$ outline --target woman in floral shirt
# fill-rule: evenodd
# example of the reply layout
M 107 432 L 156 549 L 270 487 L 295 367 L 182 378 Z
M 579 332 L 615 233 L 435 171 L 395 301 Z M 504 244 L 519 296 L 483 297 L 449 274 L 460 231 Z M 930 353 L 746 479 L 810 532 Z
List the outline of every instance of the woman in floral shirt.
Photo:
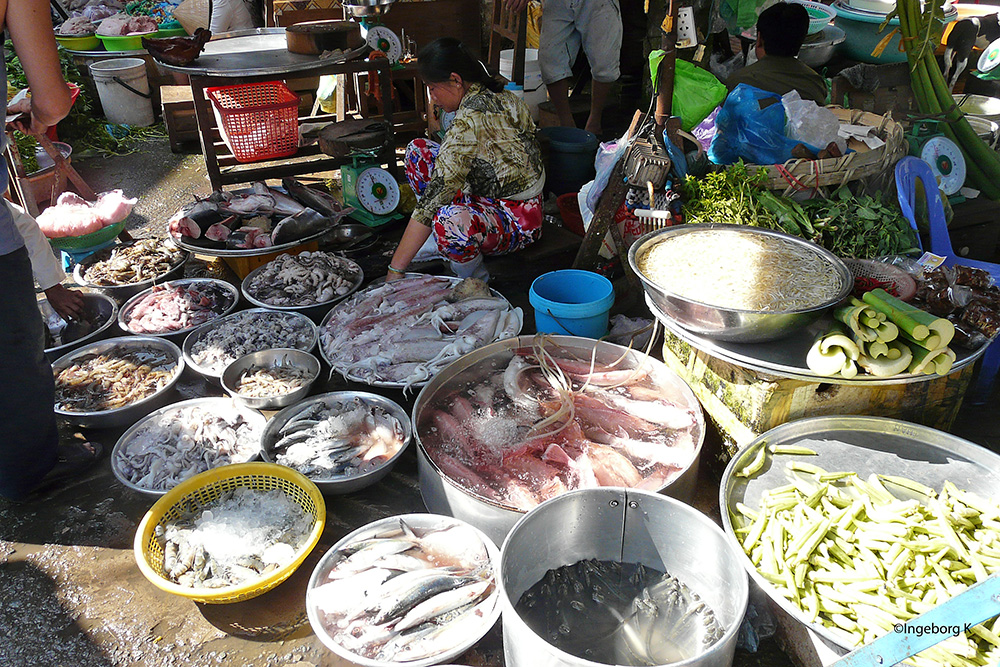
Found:
M 489 278 L 482 261 L 483 255 L 497 255 L 519 250 L 540 238 L 542 225 L 542 190 L 545 175 L 532 117 L 525 103 L 489 74 L 484 65 L 455 38 L 442 38 L 426 46 L 418 56 L 418 69 L 427 84 L 432 101 L 445 111 L 458 111 L 441 145 L 423 138 L 411 142 L 406 151 L 406 175 L 419 200 L 389 267 L 388 281 L 401 277 L 415 255 L 433 232 L 439 252 L 449 260 L 457 276 Z

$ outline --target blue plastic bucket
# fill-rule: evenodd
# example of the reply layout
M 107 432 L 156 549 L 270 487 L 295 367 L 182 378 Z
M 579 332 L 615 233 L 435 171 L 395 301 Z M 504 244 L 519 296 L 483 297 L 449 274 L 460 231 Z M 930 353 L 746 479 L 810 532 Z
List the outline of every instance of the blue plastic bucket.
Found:
M 568 269 L 554 271 L 541 275 L 533 281 L 529 291 L 529 301 L 534 309 L 536 332 L 599 338 L 607 333 L 609 313 L 615 299 L 613 284 L 602 275 L 589 271 Z
M 598 147 L 598 138 L 592 133 L 582 129 L 567 127 L 544 127 L 539 132 L 548 139 L 549 147 L 548 163 L 546 167 L 546 188 L 557 196 L 570 192 L 578 192 L 581 186 L 594 178 L 595 172 L 595 158 Z

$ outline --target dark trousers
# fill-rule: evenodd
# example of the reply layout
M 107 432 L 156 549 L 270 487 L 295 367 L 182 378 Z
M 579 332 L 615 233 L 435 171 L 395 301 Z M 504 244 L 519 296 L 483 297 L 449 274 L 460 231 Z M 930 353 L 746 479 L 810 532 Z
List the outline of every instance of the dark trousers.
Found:
M 58 436 L 53 408 L 54 386 L 52 371 L 44 356 L 44 325 L 37 305 L 28 253 L 22 248 L 0 257 L 0 426 L 0 496 L 16 500 L 29 493 L 56 463 Z

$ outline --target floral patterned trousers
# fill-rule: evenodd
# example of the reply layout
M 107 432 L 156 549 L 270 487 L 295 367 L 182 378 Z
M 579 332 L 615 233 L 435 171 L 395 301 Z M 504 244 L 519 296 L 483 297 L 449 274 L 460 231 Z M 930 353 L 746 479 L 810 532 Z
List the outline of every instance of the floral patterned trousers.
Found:
M 449 260 L 459 263 L 471 261 L 479 255 L 499 255 L 521 250 L 541 237 L 543 212 L 541 195 L 523 201 L 466 195 L 459 190 L 450 204 L 439 209 L 432 220 L 432 229 L 440 253 Z M 441 145 L 426 139 L 415 139 L 407 146 L 405 158 L 405 173 L 409 183 L 419 199 L 428 183 Z

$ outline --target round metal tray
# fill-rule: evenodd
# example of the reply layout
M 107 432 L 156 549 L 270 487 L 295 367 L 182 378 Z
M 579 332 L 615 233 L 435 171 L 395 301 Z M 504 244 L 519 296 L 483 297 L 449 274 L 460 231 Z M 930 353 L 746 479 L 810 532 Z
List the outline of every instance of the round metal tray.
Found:
M 902 374 L 887 378 L 861 374 L 852 379 L 816 375 L 806 365 L 806 355 L 818 336 L 829 330 L 834 320 L 826 316 L 780 340 L 760 343 L 736 343 L 709 339 L 690 332 L 668 317 L 646 296 L 646 303 L 654 315 L 671 333 L 699 350 L 730 363 L 756 371 L 811 382 L 820 382 L 825 384 L 864 385 L 874 386 L 925 382 L 937 379 L 942 376 L 921 374 Z M 956 372 L 975 362 L 984 354 L 986 346 L 971 351 L 955 346 L 956 357 L 951 372 Z
M 371 386 L 383 388 L 402 389 L 409 387 L 419 387 L 425 385 L 429 380 L 411 383 L 382 381 L 375 381 L 358 376 L 352 373 L 342 374 L 346 379 Z M 325 316 L 319 326 L 320 333 L 324 329 L 335 311 L 340 308 L 346 308 L 348 305 L 364 299 L 368 292 L 384 284 L 384 278 L 372 283 L 362 291 L 356 293 L 349 298 L 335 305 Z M 329 357 L 320 337 L 319 343 L 319 350 L 323 359 L 335 372 L 341 372 L 334 360 Z M 512 309 L 511 305 L 502 294 L 491 288 L 490 291 L 493 296 L 507 301 L 507 308 Z M 436 277 L 448 280 L 456 286 L 462 279 L 456 277 L 442 276 Z M 408 273 L 404 277 L 415 277 L 424 274 Z
M 133 283 L 109 285 L 100 285 L 87 281 L 85 273 L 94 263 L 108 258 L 113 250 L 132 245 L 135 241 L 124 244 L 119 244 L 93 254 L 78 263 L 73 272 L 73 279 L 76 284 L 100 291 L 118 300 L 123 301 L 153 285 L 167 281 L 182 278 L 185 264 L 190 255 L 187 251 L 182 251 L 182 257 L 164 273 L 153 278 Z M 176 246 L 176 241 L 169 241 Z
M 201 326 L 187 335 L 183 342 L 182 349 L 184 358 L 191 369 L 209 379 L 220 383 L 224 368 L 217 373 L 209 370 L 196 363 L 192 356 L 193 345 L 202 337 L 210 334 L 223 323 L 247 313 L 264 312 L 286 317 L 299 319 L 303 324 L 308 324 L 310 334 L 308 340 L 308 347 L 299 347 L 282 342 L 272 347 L 303 349 L 308 353 L 316 346 L 318 339 L 318 331 L 315 323 L 306 316 L 295 312 L 276 311 L 268 308 L 253 308 L 227 315 L 226 317 L 218 318 Z
M 756 583 L 780 608 L 825 641 L 845 652 L 850 649 L 818 623 L 810 623 L 807 615 L 778 593 L 770 583 L 759 574 L 737 540 L 730 516 L 738 501 L 753 509 L 758 508 L 764 492 L 788 483 L 784 463 L 796 460 L 820 467 L 830 472 L 853 471 L 863 478 L 872 473 L 905 477 L 940 491 L 945 480 L 950 481 L 960 488 L 988 498 L 997 498 L 1000 493 L 1000 456 L 980 446 L 947 433 L 923 426 L 886 418 L 849 416 L 834 416 L 804 419 L 781 425 L 761 435 L 738 453 L 728 464 L 720 484 L 720 504 L 724 529 L 730 542 L 739 553 L 745 568 Z M 750 463 L 760 448 L 773 445 L 800 445 L 816 451 L 817 456 L 781 455 L 776 466 L 769 457 L 760 473 L 749 479 L 736 477 L 735 473 Z M 918 496 L 904 494 L 901 489 L 893 487 L 896 496 L 907 498 Z
M 200 283 L 207 283 L 214 284 L 232 297 L 232 302 L 216 315 L 216 319 L 224 317 L 232 312 L 238 306 L 240 297 L 239 290 L 228 282 L 219 279 L 209 278 L 184 278 L 152 286 L 136 294 L 123 304 L 118 313 L 118 324 L 123 331 L 134 335 L 155 336 L 179 340 L 188 333 L 207 323 L 186 327 L 178 330 L 158 332 L 133 332 L 128 326 L 128 317 L 141 300 L 158 288 L 170 288 L 174 286 L 189 285 Z
M 262 75 L 285 75 L 305 72 L 358 58 L 370 50 L 367 44 L 359 48 L 331 58 L 321 59 L 317 56 L 292 53 L 288 51 L 284 28 L 271 28 L 234 31 L 214 35 L 206 45 L 204 51 L 192 63 L 182 66 L 157 62 L 163 68 L 192 75 L 227 77 L 240 77 Z
M 332 299 L 318 303 L 288 306 L 281 306 L 270 304 L 254 297 L 248 289 L 252 280 L 269 266 L 270 262 L 251 271 L 242 281 L 240 289 L 244 297 L 256 306 L 281 311 L 293 311 L 317 317 L 319 313 L 350 297 L 360 288 L 364 281 L 364 275 L 360 266 L 351 259 L 342 258 L 352 265 L 356 271 L 357 277 L 346 294 L 336 296 Z
M 253 257 L 277 253 L 295 248 L 320 238 L 329 232 L 329 228 L 307 236 L 301 239 L 276 246 L 269 246 L 264 248 L 242 249 L 212 248 L 185 241 L 181 238 L 172 237 L 174 242 L 181 248 L 189 252 L 212 257 Z
M 261 452 L 265 462 L 276 463 L 273 448 L 279 438 L 279 433 L 286 423 L 299 414 L 317 404 L 329 405 L 357 398 L 366 404 L 380 407 L 388 412 L 400 422 L 404 436 L 403 442 L 398 451 L 379 468 L 359 475 L 324 478 L 309 478 L 325 494 L 346 494 L 373 485 L 388 475 L 395 463 L 409 445 L 412 435 L 412 431 L 409 417 L 403 408 L 390 399 L 372 393 L 353 391 L 342 391 L 317 395 L 279 411 L 268 423 L 263 434 Z
M 128 480 L 122 469 L 121 458 L 125 449 L 135 436 L 136 432 L 152 419 L 187 408 L 197 406 L 235 408 L 250 422 L 257 422 L 259 427 L 264 426 L 266 419 L 263 414 L 256 410 L 249 408 L 230 398 L 214 397 L 206 397 L 187 400 L 158 409 L 137 422 L 122 434 L 112 450 L 111 457 L 111 468 L 117 480 L 125 486 L 135 491 L 152 496 L 157 497 L 164 495 L 170 489 L 158 490 L 142 487 Z M 231 463 L 245 463 L 259 458 L 260 452 L 259 448 L 244 460 L 235 461 Z
M 52 365 L 55 374 L 71 364 L 79 357 L 89 354 L 101 354 L 119 346 L 127 348 L 155 347 L 165 351 L 175 360 L 176 365 L 173 377 L 166 385 L 148 397 L 122 407 L 110 410 L 83 412 L 54 409 L 57 415 L 80 426 L 90 428 L 107 428 L 126 425 L 132 423 L 150 411 L 163 405 L 169 400 L 171 391 L 178 381 L 185 367 L 185 362 L 177 345 L 163 338 L 148 336 L 136 336 L 132 335 L 100 341 L 86 345 L 57 359 Z
M 102 324 L 89 333 L 54 347 L 45 349 L 45 354 L 50 363 L 65 354 L 81 346 L 105 336 L 110 328 L 117 323 L 118 306 L 116 301 L 109 296 L 98 291 L 80 293 L 84 300 L 84 309 L 97 318 L 103 318 Z M 74 321 L 70 321 L 64 331 L 64 335 L 72 335 L 79 328 Z M 43 298 L 38 300 L 39 304 L 48 300 Z

